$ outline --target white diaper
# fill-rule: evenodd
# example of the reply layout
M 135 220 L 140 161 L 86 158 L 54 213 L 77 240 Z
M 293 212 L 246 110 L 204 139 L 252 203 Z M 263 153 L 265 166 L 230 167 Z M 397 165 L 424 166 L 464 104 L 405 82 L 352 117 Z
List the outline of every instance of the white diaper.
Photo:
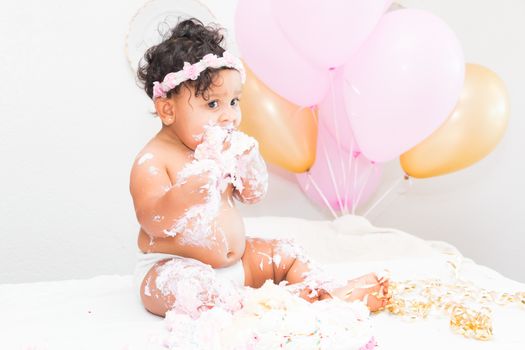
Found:
M 146 275 L 153 266 L 159 261 L 167 259 L 189 259 L 191 258 L 182 257 L 177 255 L 161 253 L 144 253 L 140 251 L 137 254 L 137 262 L 134 273 L 134 280 L 135 288 L 139 289 Z M 214 269 L 218 277 L 229 279 L 239 286 L 244 286 L 244 269 L 241 258 L 234 265 L 223 268 Z

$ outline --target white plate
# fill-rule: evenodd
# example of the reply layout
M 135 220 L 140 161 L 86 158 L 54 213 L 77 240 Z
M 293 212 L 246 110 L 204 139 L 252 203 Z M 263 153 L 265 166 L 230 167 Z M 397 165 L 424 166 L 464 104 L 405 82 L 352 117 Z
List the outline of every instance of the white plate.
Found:
M 178 23 L 180 19 L 186 19 L 194 16 L 206 25 L 217 21 L 209 8 L 199 1 L 195 0 L 150 0 L 141 9 L 139 9 L 131 21 L 126 41 L 126 53 L 128 61 L 133 71 L 136 72 L 140 60 L 148 48 L 159 43 L 165 34 Z

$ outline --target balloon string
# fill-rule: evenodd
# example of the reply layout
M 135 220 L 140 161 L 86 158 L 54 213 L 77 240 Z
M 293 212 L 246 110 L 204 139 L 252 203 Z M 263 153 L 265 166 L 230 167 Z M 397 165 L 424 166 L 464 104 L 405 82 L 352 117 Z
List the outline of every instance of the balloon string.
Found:
M 348 168 L 350 172 L 352 169 L 352 163 L 353 165 L 353 169 L 354 179 L 353 183 L 352 198 L 356 191 L 357 162 L 357 158 L 360 154 L 360 151 L 358 150 L 356 142 L 351 128 L 350 126 L 350 131 L 352 138 L 350 145 L 350 152 L 348 158 Z M 351 127 L 351 115 L 347 109 L 346 114 L 348 122 Z M 352 199 L 352 215 L 355 215 L 356 205 Z M 350 198 L 350 184 L 346 189 L 346 198 Z M 348 200 L 346 200 L 345 203 L 346 208 L 346 212 L 348 212 Z M 344 83 L 350 85 L 346 79 L 343 79 Z
M 317 192 L 321 197 L 328 208 L 331 212 L 334 218 L 338 218 L 338 216 L 324 194 L 311 175 L 310 171 L 307 171 L 307 175 L 309 180 L 313 185 Z M 330 159 L 328 157 L 325 145 L 323 145 L 325 155 L 325 159 L 329 162 L 328 165 L 331 177 L 332 182 L 334 186 L 339 204 L 341 206 L 340 198 L 335 181 L 332 168 L 331 167 Z M 313 118 L 318 126 L 318 118 L 315 112 L 314 113 L 315 106 L 310 106 Z
M 294 112 L 294 116 L 298 114 L 301 111 L 306 108 L 309 108 L 316 126 L 317 129 L 319 127 L 318 123 L 318 119 L 316 114 L 315 111 L 316 106 L 314 105 L 311 106 L 307 107 L 300 107 Z
M 354 141 L 352 141 L 350 145 L 350 152 L 348 158 L 348 171 L 351 171 L 352 167 L 352 159 L 354 152 Z M 344 202 L 345 208 L 345 213 L 348 213 L 348 199 L 350 195 L 349 193 L 350 189 L 350 185 L 349 182 L 345 188 L 345 204 Z
M 353 184 L 352 197 L 355 198 L 355 194 L 357 190 L 357 172 L 358 164 L 357 158 L 359 157 L 359 153 L 357 153 L 354 159 L 353 178 Z M 356 201 L 352 201 L 352 215 L 355 215 L 356 206 L 357 205 L 353 203 Z
M 339 133 L 339 126 L 337 120 L 336 107 L 334 85 L 334 68 L 330 68 L 329 72 L 330 80 L 329 78 L 330 84 L 331 99 L 332 109 L 332 116 L 334 123 L 337 148 L 338 159 L 340 163 L 341 173 L 342 171 L 343 184 L 343 188 L 346 188 L 347 184 L 346 172 L 345 170 L 342 152 L 341 151 L 341 141 Z M 347 207 L 346 205 L 347 199 L 345 196 L 343 204 L 339 199 L 339 203 L 341 210 L 345 213 L 347 213 Z
M 367 172 L 367 174 L 364 183 L 361 187 L 358 195 L 355 201 L 355 203 L 353 203 L 353 213 L 351 214 L 355 215 L 355 210 L 358 206 L 362 195 L 369 181 L 372 176 L 372 174 L 375 174 L 376 168 L 376 163 L 371 161 L 371 165 Z
M 330 203 L 328 201 L 326 197 L 322 192 L 317 184 L 314 180 L 310 173 L 310 171 L 307 171 L 306 173 L 309 180 L 313 185 L 316 190 L 323 200 L 325 204 L 328 208 L 334 217 L 335 220 L 336 218 L 337 220 L 338 216 L 335 211 L 332 207 Z
M 378 200 L 362 215 L 366 217 L 378 204 L 384 200 L 387 196 L 391 192 L 400 184 L 402 180 L 409 180 L 410 178 L 409 176 L 405 174 L 404 176 L 395 181 L 395 182 Z
M 331 160 L 328 154 L 325 143 L 324 145 L 323 143 L 323 149 L 328 168 L 330 175 L 330 176 L 336 195 L 339 206 L 342 210 L 343 206 L 341 200 L 341 198 L 337 184 L 333 170 Z

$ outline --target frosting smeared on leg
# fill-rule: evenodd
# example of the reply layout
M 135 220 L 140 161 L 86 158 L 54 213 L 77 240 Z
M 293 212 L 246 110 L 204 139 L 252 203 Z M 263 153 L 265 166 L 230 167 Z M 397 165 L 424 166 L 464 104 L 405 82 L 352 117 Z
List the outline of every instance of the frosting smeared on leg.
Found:
M 175 296 L 175 302 L 170 307 L 173 312 L 186 314 L 193 318 L 197 318 L 203 312 L 215 306 L 220 307 L 228 311 L 233 312 L 239 310 L 242 306 L 242 299 L 241 290 L 237 287 L 233 281 L 217 277 L 216 272 L 208 265 L 194 259 L 184 258 L 179 259 L 172 259 L 157 268 L 157 277 L 155 281 L 156 288 L 165 296 L 171 295 Z
M 306 270 L 301 275 L 301 281 L 287 285 L 287 287 L 292 293 L 299 294 L 304 290 L 309 290 L 311 291 L 308 297 L 313 298 L 319 296 L 319 291 L 323 290 L 329 292 L 334 289 L 345 285 L 346 281 L 331 275 L 321 267 L 321 265 L 310 259 L 305 253 L 303 248 L 292 240 L 288 239 L 284 240 L 279 240 L 274 250 L 274 256 L 277 255 L 288 258 L 295 258 L 294 267 L 301 270 Z M 284 279 L 280 284 L 286 285 L 290 282 Z

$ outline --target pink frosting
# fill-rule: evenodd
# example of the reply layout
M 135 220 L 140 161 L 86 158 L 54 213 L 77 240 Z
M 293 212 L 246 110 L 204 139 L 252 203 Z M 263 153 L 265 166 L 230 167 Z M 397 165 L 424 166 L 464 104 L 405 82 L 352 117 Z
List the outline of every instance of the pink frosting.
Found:
M 374 337 L 372 337 L 367 344 L 360 348 L 360 350 L 373 350 L 377 345 L 377 343 Z

